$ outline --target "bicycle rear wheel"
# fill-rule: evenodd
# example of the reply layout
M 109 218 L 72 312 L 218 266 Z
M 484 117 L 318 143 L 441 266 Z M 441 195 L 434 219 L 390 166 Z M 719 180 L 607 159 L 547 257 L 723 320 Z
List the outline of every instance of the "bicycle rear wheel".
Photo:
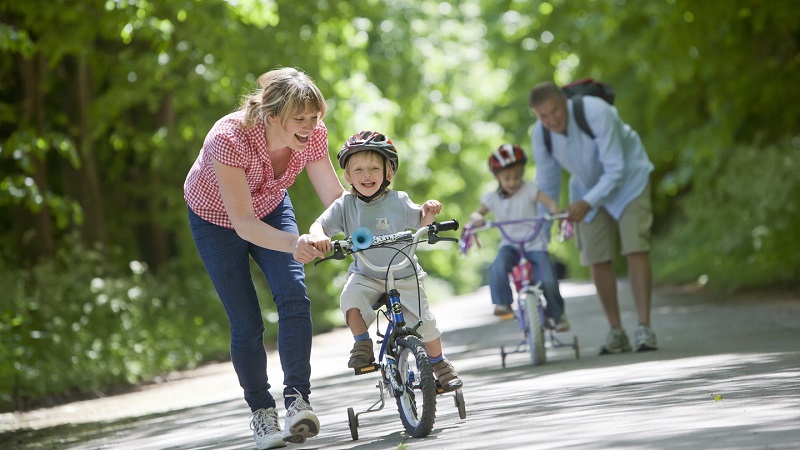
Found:
M 397 362 L 398 375 L 405 391 L 396 398 L 396 400 L 402 423 L 410 436 L 417 438 L 427 436 L 432 430 L 435 418 L 436 406 L 436 391 L 435 380 L 427 353 L 421 341 L 413 336 L 407 336 L 397 340 L 398 349 Z
M 519 302 L 520 307 L 524 308 L 524 317 L 526 322 L 525 335 L 531 359 L 532 365 L 540 365 L 545 363 L 546 358 L 544 328 L 543 327 L 543 318 L 542 303 L 539 297 L 541 293 L 534 289 L 528 289 L 521 292 Z

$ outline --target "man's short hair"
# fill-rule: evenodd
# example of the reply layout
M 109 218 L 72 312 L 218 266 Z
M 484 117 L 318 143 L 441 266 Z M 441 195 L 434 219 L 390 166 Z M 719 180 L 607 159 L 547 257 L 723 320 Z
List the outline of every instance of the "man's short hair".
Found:
M 548 81 L 536 84 L 531 90 L 529 98 L 529 108 L 533 109 L 535 107 L 540 105 L 551 98 L 560 98 L 564 97 L 563 91 L 553 82 Z

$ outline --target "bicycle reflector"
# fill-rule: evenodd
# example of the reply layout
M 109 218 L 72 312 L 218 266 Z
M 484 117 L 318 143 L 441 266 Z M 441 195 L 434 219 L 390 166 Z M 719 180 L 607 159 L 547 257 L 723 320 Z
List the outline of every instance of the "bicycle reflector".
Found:
M 355 251 L 362 250 L 368 248 L 372 244 L 374 237 L 372 232 L 368 228 L 364 227 L 359 227 L 351 234 L 352 248 Z

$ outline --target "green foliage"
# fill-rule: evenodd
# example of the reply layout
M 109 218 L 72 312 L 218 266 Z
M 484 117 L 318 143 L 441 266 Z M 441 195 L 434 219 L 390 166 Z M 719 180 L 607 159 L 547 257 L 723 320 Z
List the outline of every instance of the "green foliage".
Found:
M 0 353 L 4 362 L 0 369 L 0 410 L 25 408 L 40 403 L 43 397 L 55 397 L 67 393 L 88 395 L 107 388 L 138 383 L 172 371 L 195 366 L 205 361 L 222 359 L 228 352 L 228 324 L 220 303 L 206 279 L 186 274 L 203 271 L 202 267 L 171 267 L 154 276 L 143 262 L 131 261 L 126 274 L 108 266 L 106 253 L 114 249 L 98 248 L 88 249 L 74 243 L 59 252 L 57 257 L 28 271 L 14 268 L 3 262 L 0 279 L 5 293 L 0 299 Z
M 793 238 L 800 225 L 800 209 L 796 201 L 800 196 L 800 179 L 796 175 L 800 167 L 800 145 L 794 140 L 763 148 L 737 145 L 731 152 L 730 158 L 723 162 L 717 176 L 705 189 L 681 200 L 682 213 L 671 218 L 668 229 L 657 243 L 654 253 L 657 278 L 666 281 L 686 283 L 698 281 L 717 291 L 729 292 L 748 287 L 768 287 L 782 284 L 788 286 L 800 280 L 800 241 Z

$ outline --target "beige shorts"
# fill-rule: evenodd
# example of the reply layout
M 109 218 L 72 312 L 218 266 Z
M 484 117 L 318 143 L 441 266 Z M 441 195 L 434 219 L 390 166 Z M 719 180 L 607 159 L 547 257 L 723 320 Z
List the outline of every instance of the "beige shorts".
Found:
M 415 276 L 395 280 L 395 285 L 400 294 L 405 322 L 411 328 L 415 327 L 421 318 L 423 324 L 416 330 L 422 337 L 422 342 L 430 342 L 440 337 L 442 333 L 437 326 L 436 319 L 430 310 L 424 288 L 425 273 L 421 273 L 419 279 L 419 294 L 422 300 L 418 302 L 418 284 Z M 357 308 L 368 327 L 377 319 L 377 312 L 373 310 L 372 306 L 385 291 L 385 280 L 368 277 L 360 274 L 351 274 L 344 287 L 340 299 L 340 308 L 347 321 L 346 313 L 349 309 Z
M 650 195 L 650 184 L 648 184 L 644 191 L 626 207 L 618 222 L 603 207 L 590 223 L 582 222 L 576 224 L 577 245 L 580 252 L 582 265 L 592 265 L 612 261 L 616 250 L 617 235 L 621 236 L 621 255 L 650 251 L 650 243 L 651 229 L 653 221 L 652 206 Z

